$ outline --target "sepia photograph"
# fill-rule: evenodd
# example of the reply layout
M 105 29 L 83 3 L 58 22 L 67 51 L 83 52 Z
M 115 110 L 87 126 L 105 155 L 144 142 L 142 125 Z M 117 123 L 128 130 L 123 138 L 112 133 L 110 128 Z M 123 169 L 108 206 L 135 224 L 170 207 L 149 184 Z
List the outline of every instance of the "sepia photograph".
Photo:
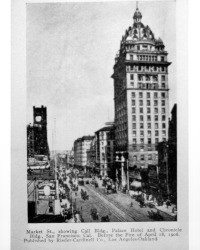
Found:
M 178 221 L 177 166 L 177 95 L 176 72 L 176 1 L 122 1 L 120 2 L 96 2 L 26 3 L 26 112 L 27 150 L 27 199 L 28 223 L 90 223 L 113 222 L 139 222 Z

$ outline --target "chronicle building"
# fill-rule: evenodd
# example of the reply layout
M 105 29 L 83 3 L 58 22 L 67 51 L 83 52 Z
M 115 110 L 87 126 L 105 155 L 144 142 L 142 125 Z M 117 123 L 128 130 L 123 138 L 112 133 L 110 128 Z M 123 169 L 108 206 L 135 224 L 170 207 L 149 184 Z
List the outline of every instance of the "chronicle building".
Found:
M 157 150 L 157 146 L 159 142 L 168 140 L 169 95 L 168 78 L 168 67 L 171 63 L 167 59 L 168 54 L 166 50 L 163 42 L 160 38 L 156 39 L 150 27 L 141 23 L 142 15 L 137 7 L 133 17 L 133 25 L 128 28 L 122 38 L 119 52 L 115 57 L 114 72 L 112 76 L 114 80 L 114 95 L 115 117 L 115 124 L 116 128 L 115 135 L 116 151 L 129 152 L 129 164 L 130 172 L 132 167 L 143 168 L 148 168 L 149 165 L 157 165 L 158 161 Z

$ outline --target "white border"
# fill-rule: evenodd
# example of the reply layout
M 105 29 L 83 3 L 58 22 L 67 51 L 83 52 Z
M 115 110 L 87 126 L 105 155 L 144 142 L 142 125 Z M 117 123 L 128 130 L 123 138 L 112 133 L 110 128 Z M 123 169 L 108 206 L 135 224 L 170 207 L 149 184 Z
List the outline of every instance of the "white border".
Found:
M 0 54 L 1 82 L 0 101 L 1 113 L 0 132 L 1 130 L 0 157 L 1 178 L 0 185 L 0 195 L 1 199 L 0 204 L 0 249 L 5 250 L 10 249 L 10 150 L 11 146 L 10 141 L 10 125 L 11 121 L 10 116 L 10 107 L 11 109 L 10 100 L 11 102 L 10 95 L 11 90 L 10 81 L 10 55 L 11 57 L 10 46 L 11 37 L 10 34 L 10 20 L 11 16 L 10 9 L 10 1 L 2 1 L 0 4 L 0 11 L 1 9 L 0 18 L 0 28 L 1 32 L 0 47 Z
M 190 249 L 193 250 L 200 249 L 200 229 L 199 225 L 200 219 L 200 214 L 199 210 L 200 206 L 200 197 L 199 192 L 200 188 L 199 186 L 200 170 L 198 161 L 199 155 L 199 149 L 200 135 L 199 126 L 200 120 L 199 115 L 200 100 L 199 96 L 200 90 L 200 85 L 198 80 L 199 64 L 200 53 L 198 48 L 199 44 L 200 35 L 195 28 L 197 23 L 200 23 L 200 16 L 199 14 L 200 2 L 193 0 L 189 2 L 189 29 L 188 38 L 189 42 L 188 46 L 189 50 L 189 79 L 188 83 L 189 93 L 189 230 L 190 228 L 189 237 Z

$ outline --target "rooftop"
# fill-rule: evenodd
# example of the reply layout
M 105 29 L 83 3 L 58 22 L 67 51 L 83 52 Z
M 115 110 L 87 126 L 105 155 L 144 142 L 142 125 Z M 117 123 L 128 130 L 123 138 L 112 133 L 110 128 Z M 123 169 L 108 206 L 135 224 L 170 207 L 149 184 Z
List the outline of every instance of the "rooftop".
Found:
M 105 127 L 104 127 L 96 131 L 95 133 L 97 133 L 101 131 L 109 131 L 114 130 L 114 126 L 107 126 Z

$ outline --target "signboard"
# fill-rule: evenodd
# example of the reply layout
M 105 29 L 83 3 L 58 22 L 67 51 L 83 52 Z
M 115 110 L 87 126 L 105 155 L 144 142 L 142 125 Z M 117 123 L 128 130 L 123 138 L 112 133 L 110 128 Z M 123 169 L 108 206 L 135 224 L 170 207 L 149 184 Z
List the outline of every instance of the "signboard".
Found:
M 37 188 L 38 196 L 38 200 L 54 200 L 56 195 L 56 184 L 55 180 L 48 180 L 42 181 L 42 180 L 38 182 Z

